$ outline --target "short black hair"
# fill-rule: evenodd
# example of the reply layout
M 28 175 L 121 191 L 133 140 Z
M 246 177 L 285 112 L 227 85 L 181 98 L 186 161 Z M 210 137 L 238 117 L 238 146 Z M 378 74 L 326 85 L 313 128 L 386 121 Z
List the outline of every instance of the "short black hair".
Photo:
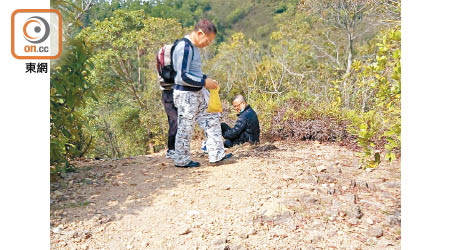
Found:
M 208 34 L 212 33 L 217 34 L 217 30 L 215 26 L 210 20 L 206 19 L 202 19 L 196 24 L 194 30 L 197 31 L 200 29 L 207 34 Z

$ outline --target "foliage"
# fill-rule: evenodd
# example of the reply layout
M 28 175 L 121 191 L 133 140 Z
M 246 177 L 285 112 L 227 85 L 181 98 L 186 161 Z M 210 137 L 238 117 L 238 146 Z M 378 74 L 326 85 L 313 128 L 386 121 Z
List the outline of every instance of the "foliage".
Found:
M 398 26 L 381 33 L 376 46 L 378 50 L 375 57 L 368 60 L 364 63 L 356 62 L 353 66 L 356 72 L 356 79 L 361 87 L 366 86 L 373 94 L 374 99 L 372 109 L 367 112 L 362 112 L 353 119 L 353 131 L 357 135 L 364 152 L 363 163 L 369 162 L 369 166 L 376 166 L 380 161 L 379 153 L 375 151 L 375 142 L 381 139 L 385 139 L 386 159 L 391 161 L 395 159 L 401 144 L 401 50 L 400 46 L 401 36 L 400 27 Z M 376 159 L 369 160 L 372 156 Z
M 212 60 L 205 62 L 205 68 L 206 72 L 209 72 L 209 75 L 220 82 L 221 86 L 221 92 L 222 98 L 228 99 L 239 93 L 245 93 L 251 101 L 254 93 L 255 94 L 259 91 L 252 89 L 257 87 L 256 84 L 257 79 L 256 74 L 256 69 L 260 52 L 254 41 L 245 38 L 244 34 L 240 33 L 236 33 L 231 36 L 229 41 L 220 44 L 217 55 Z
M 98 95 L 102 96 L 99 102 L 91 102 L 85 111 L 85 115 L 91 118 L 91 122 L 85 129 L 94 135 L 97 152 L 106 157 L 119 157 L 147 153 L 164 146 L 166 126 L 164 114 L 160 99 L 160 92 L 154 68 L 154 55 L 161 45 L 173 42 L 174 37 L 181 37 L 184 31 L 178 23 L 173 20 L 149 17 L 142 10 L 136 11 L 127 11 L 119 10 L 114 12 L 113 16 L 103 21 L 96 21 L 94 25 L 83 30 L 79 35 L 93 50 L 93 54 L 89 60 L 92 66 L 89 80 L 96 88 Z
M 85 98 L 90 97 L 95 98 L 93 95 L 92 87 L 87 80 L 90 72 L 86 70 L 85 65 L 89 56 L 89 51 L 80 40 L 72 40 L 68 46 L 66 46 L 66 50 L 69 50 L 54 66 L 51 71 L 50 90 L 50 154 L 51 164 L 61 164 L 68 165 L 67 159 L 83 156 L 90 144 L 90 140 L 82 131 L 82 127 L 85 121 L 83 117 L 79 114 L 79 109 L 85 105 Z
M 241 7 L 237 8 L 233 11 L 225 18 L 225 22 L 230 25 L 234 24 L 235 23 L 240 19 L 246 15 L 247 15 L 250 10 L 252 7 L 250 4 L 249 6 Z
M 224 109 L 224 118 L 228 123 L 233 116 L 229 103 L 236 94 L 243 94 L 258 114 L 264 139 L 281 139 L 290 138 L 302 140 L 337 141 L 348 145 L 359 143 L 363 167 L 376 167 L 380 162 L 383 153 L 389 161 L 399 155 L 401 124 L 400 108 L 401 86 L 399 2 L 380 0 L 386 5 L 376 5 L 374 1 L 360 1 L 353 6 L 351 1 L 283 1 L 261 0 L 256 1 L 168 0 L 155 2 L 97 0 L 91 8 L 84 12 L 81 5 L 83 27 L 77 36 L 75 29 L 71 34 L 70 48 L 52 73 L 51 112 L 52 117 L 51 132 L 52 162 L 60 162 L 84 155 L 89 157 L 116 158 L 153 152 L 166 147 L 167 120 L 163 109 L 154 66 L 154 55 L 162 44 L 167 44 L 189 32 L 199 18 L 208 17 L 215 22 L 219 30 L 215 45 L 202 50 L 204 72 L 221 84 L 220 94 Z

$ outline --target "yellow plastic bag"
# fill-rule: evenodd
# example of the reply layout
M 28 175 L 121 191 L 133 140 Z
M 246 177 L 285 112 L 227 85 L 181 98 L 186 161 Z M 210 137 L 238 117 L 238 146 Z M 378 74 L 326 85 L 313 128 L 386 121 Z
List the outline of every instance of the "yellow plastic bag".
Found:
M 222 107 L 219 95 L 219 87 L 215 89 L 210 89 L 210 95 L 207 112 L 213 113 L 222 112 Z

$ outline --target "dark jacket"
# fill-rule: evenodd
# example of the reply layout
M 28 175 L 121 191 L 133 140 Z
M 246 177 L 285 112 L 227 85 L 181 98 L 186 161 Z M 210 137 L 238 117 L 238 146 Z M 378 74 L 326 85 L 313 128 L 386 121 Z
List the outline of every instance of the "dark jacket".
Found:
M 234 141 L 234 143 L 243 143 L 247 142 L 255 143 L 259 142 L 260 130 L 259 121 L 256 112 L 248 104 L 243 111 L 238 115 L 238 119 L 236 122 L 234 127 L 226 131 L 223 135 L 224 139 L 229 139 Z

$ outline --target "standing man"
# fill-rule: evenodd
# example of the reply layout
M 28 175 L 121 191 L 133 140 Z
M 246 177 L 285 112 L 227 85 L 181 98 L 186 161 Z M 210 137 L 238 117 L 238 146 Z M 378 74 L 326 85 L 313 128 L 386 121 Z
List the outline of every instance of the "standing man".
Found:
M 178 115 L 177 113 L 177 109 L 174 104 L 173 95 L 173 83 L 168 83 L 164 82 L 163 78 L 158 75 L 160 83 L 160 87 L 162 91 L 162 102 L 166 113 L 168 118 L 169 127 L 168 136 L 168 149 L 166 154 L 166 158 L 172 158 L 175 153 L 175 142 L 177 130 L 177 119 Z
M 190 160 L 190 143 L 196 121 L 200 127 L 204 129 L 207 135 L 207 139 L 206 143 L 208 150 L 209 161 L 210 165 L 219 165 L 225 160 L 229 159 L 233 154 L 225 154 L 224 146 L 221 131 L 219 116 L 216 114 L 206 112 L 208 104 L 204 95 L 201 90 L 204 88 L 210 89 L 214 89 L 218 87 L 218 82 L 210 78 L 203 74 L 201 58 L 199 48 L 203 48 L 210 45 L 216 37 L 217 30 L 213 23 L 209 20 L 203 19 L 196 24 L 194 30 L 176 45 L 173 54 L 173 65 L 176 72 L 174 91 L 174 104 L 178 111 L 178 129 L 175 142 L 175 154 L 173 157 L 176 167 L 198 167 L 201 163 Z
M 234 128 L 230 128 L 226 123 L 221 123 L 221 127 L 223 136 L 226 140 L 224 144 L 227 149 L 235 145 L 240 144 L 247 142 L 254 144 L 259 143 L 260 131 L 259 121 L 256 112 L 246 103 L 245 99 L 242 95 L 238 95 L 234 97 L 232 103 L 234 108 L 238 114 L 238 119 L 235 124 Z

